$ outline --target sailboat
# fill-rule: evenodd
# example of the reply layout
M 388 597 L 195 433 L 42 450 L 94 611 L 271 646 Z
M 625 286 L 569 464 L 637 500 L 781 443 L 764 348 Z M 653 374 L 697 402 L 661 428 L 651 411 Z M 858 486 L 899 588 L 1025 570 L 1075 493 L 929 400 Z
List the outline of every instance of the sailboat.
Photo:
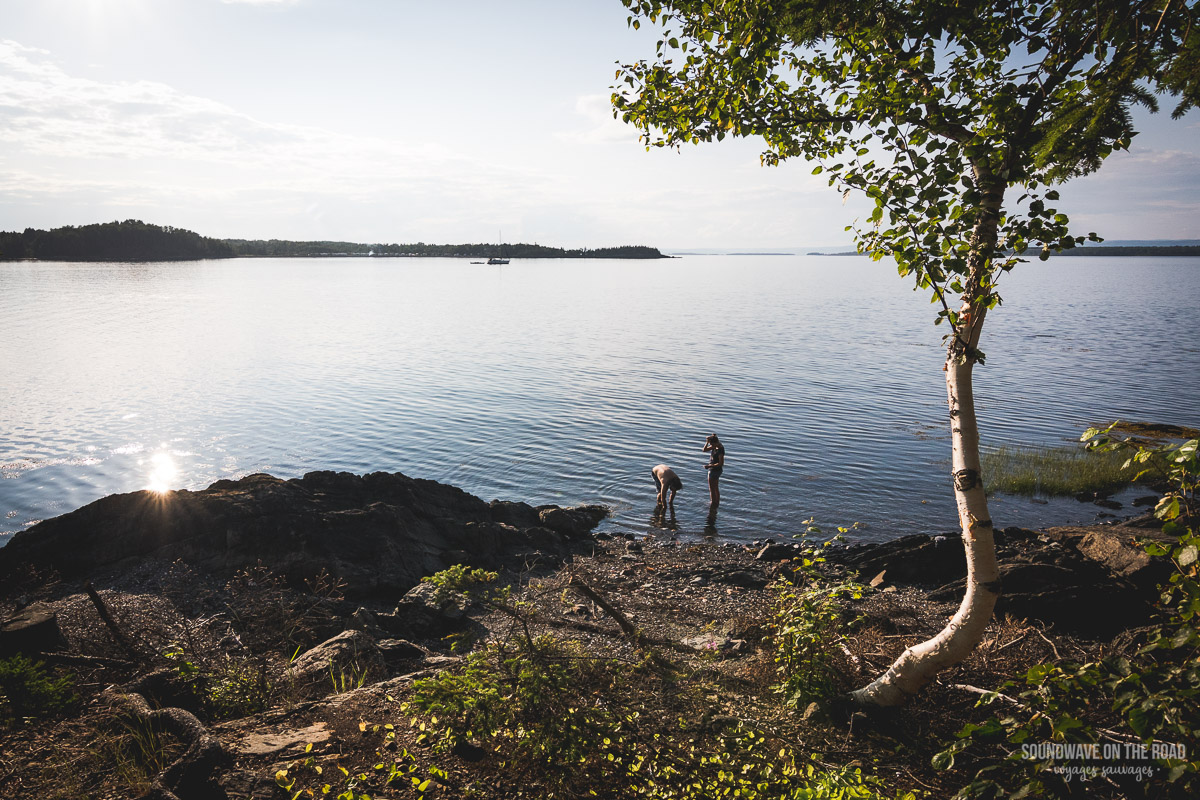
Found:
M 510 263 L 510 259 L 494 256 L 488 259 L 486 263 L 489 265 L 505 265 Z M 502 251 L 502 231 L 499 235 L 498 250 Z

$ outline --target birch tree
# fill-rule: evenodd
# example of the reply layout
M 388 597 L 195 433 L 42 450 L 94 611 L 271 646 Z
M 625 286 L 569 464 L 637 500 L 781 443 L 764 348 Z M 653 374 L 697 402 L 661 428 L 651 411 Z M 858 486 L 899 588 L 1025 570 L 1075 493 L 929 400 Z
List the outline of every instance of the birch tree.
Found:
M 895 261 L 899 273 L 929 297 L 935 309 L 934 322 L 946 328 L 945 377 L 953 452 L 952 478 L 968 569 L 965 598 L 944 631 L 904 652 L 884 675 L 852 695 L 861 704 L 898 705 L 917 692 L 939 671 L 964 659 L 981 640 L 1000 591 L 993 527 L 983 486 L 972 380 L 975 365 L 985 363 L 981 344 L 985 318 L 1000 304 L 1002 276 L 1032 254 L 1042 258 L 1091 238 L 1071 234 L 1066 216 L 1054 208 L 1057 183 L 1092 172 L 1115 150 L 1127 149 L 1136 131 L 1129 111 L 1137 104 L 1156 111 L 1163 94 L 1177 98 L 1173 116 L 1181 117 L 1200 97 L 1200 18 L 1194 0 L 1072 0 L 1057 2 L 916 0 L 624 0 L 631 27 L 657 30 L 657 58 L 621 66 L 612 100 L 616 115 L 640 129 L 645 146 L 671 147 L 734 137 L 762 137 L 764 165 L 801 157 L 841 193 L 862 192 L 875 203 L 869 218 L 850 226 L 861 252 Z

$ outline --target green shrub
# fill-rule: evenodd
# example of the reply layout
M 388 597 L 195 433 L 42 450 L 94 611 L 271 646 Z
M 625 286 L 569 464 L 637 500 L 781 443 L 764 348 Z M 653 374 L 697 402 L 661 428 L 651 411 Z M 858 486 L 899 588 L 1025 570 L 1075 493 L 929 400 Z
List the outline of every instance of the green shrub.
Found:
M 0 660 L 0 722 L 7 724 L 21 724 L 26 718 L 38 718 L 60 714 L 68 710 L 79 701 L 73 690 L 74 681 L 69 677 L 53 677 L 47 671 L 43 662 L 31 660 L 22 654 L 18 654 Z
M 189 687 L 198 707 L 212 719 L 228 719 L 256 714 L 269 706 L 275 688 L 269 677 L 265 660 L 259 658 L 239 659 L 224 657 L 214 665 L 203 665 L 190 659 L 182 645 L 174 644 L 162 654 L 172 665 L 174 671 Z
M 781 680 L 778 688 L 788 706 L 793 708 L 829 698 L 843 690 L 837 677 L 844 672 L 844 645 L 847 639 L 846 632 L 853 625 L 844 618 L 845 600 L 862 598 L 864 587 L 851 579 L 833 584 L 819 571 L 819 565 L 825 562 L 824 551 L 832 542 L 821 544 L 807 544 L 771 587 L 777 592 L 776 608 L 771 638 L 775 648 L 775 659 Z
M 1020 691 L 1016 698 L 992 692 L 980 704 L 1002 703 L 1006 710 L 979 724 L 968 724 L 957 735 L 957 739 L 934 758 L 935 766 L 950 770 L 963 752 L 989 761 L 959 793 L 958 797 L 1058 797 L 1070 794 L 1072 781 L 1096 781 L 1084 790 L 1089 796 L 1116 788 L 1118 797 L 1200 797 L 1200 535 L 1188 523 L 1196 518 L 1195 492 L 1200 481 L 1197 441 L 1148 447 L 1132 441 L 1112 439 L 1108 430 L 1089 429 L 1084 436 L 1091 447 L 1117 453 L 1134 450 L 1126 463 L 1152 466 L 1172 481 L 1172 487 L 1157 506 L 1155 514 L 1164 521 L 1163 533 L 1179 537 L 1169 544 L 1148 541 L 1143 547 L 1153 556 L 1169 559 L 1173 569 L 1169 582 L 1161 587 L 1162 615 L 1130 656 L 1116 655 L 1084 664 L 1041 664 L 1027 671 L 1022 686 L 1010 681 L 1001 689 Z M 1055 745 L 1084 744 L 1097 749 L 1081 751 L 1087 758 Z
M 409 701 L 404 705 L 419 742 L 431 745 L 435 754 L 474 749 L 506 775 L 516 776 L 533 797 L 655 798 L 659 800 L 708 800 L 719 797 L 771 800 L 879 799 L 879 781 L 854 769 L 829 770 L 748 722 L 712 713 L 721 707 L 721 684 L 704 679 L 705 672 L 684 675 L 646 648 L 641 663 L 625 663 L 584 653 L 575 645 L 547 636 L 528 636 L 528 627 L 516 626 L 520 633 L 469 654 L 461 667 L 415 682 Z M 782 589 L 781 616 L 789 628 L 779 638 L 787 671 L 785 693 L 799 694 L 831 681 L 819 637 L 836 649 L 840 597 L 859 591 L 853 584 L 811 589 L 804 581 L 817 581 L 822 548 L 810 548 L 796 565 L 796 578 Z M 469 590 L 490 577 L 457 571 L 433 582 Z M 511 614 L 524 615 L 526 607 L 492 591 L 491 602 L 502 596 Z M 411 763 L 402 770 L 415 786 L 421 775 Z

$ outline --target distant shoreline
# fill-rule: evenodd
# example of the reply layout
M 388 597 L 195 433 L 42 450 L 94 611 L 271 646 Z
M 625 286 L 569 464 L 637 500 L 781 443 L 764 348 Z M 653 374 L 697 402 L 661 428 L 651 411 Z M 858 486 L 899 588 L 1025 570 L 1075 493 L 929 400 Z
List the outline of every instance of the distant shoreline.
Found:
M 1051 253 L 1051 257 L 1062 256 L 1118 256 L 1127 257 L 1150 256 L 1200 256 L 1200 246 L 1192 245 L 1175 245 L 1171 246 L 1139 246 L 1079 247 Z M 805 254 L 811 256 L 827 256 L 831 257 L 868 255 L 869 254 L 851 251 L 833 253 L 811 252 Z
M 672 258 L 653 247 L 638 245 L 569 249 L 524 243 L 502 244 L 396 244 L 317 241 L 214 239 L 183 229 L 155 225 L 136 220 L 62 228 L 45 231 L 28 228 L 21 232 L 0 232 L 0 261 L 114 261 L 159 262 L 238 258 L 360 257 L 417 257 L 528 259 L 536 258 L 575 259 L 597 258 L 642 260 Z

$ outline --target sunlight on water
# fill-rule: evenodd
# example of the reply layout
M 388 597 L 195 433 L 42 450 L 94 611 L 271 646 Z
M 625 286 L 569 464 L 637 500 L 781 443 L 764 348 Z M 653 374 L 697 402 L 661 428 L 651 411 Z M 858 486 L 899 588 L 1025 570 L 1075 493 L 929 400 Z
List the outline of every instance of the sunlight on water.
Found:
M 159 493 L 164 493 L 176 487 L 180 474 L 179 468 L 171 454 L 167 452 L 157 452 L 147 461 L 150 468 L 146 489 Z

